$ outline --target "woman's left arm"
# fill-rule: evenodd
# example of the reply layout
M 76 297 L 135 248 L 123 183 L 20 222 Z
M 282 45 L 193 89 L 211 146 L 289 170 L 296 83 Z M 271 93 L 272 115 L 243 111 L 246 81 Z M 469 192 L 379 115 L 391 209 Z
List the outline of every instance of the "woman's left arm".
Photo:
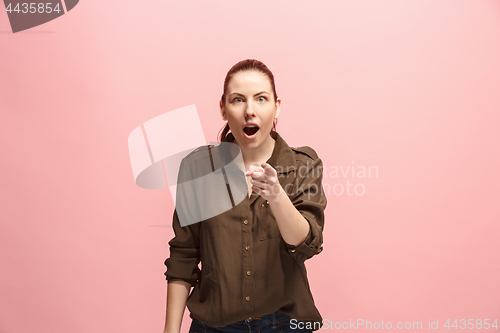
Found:
M 287 243 L 290 248 L 291 254 L 295 252 L 296 248 L 300 248 L 304 255 L 304 260 L 321 251 L 322 239 L 322 231 L 324 224 L 324 210 L 326 206 L 326 197 L 324 194 L 322 186 L 322 163 L 321 159 L 317 158 L 308 166 L 305 175 L 301 172 L 300 182 L 298 184 L 297 192 L 291 199 L 279 183 L 276 170 L 272 166 L 263 164 L 261 170 L 254 170 L 248 175 L 252 177 L 253 190 L 268 201 L 281 233 L 283 240 Z

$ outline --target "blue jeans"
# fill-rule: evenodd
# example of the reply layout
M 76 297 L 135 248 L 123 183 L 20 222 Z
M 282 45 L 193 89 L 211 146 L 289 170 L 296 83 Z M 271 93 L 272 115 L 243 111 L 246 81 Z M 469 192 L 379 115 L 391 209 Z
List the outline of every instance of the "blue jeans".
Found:
M 223 327 L 212 327 L 196 319 L 193 319 L 188 333 L 312 333 L 312 330 L 306 329 L 291 328 L 290 323 L 291 318 L 283 312 L 278 311 L 272 314 L 266 315 L 250 320 L 246 319 Z

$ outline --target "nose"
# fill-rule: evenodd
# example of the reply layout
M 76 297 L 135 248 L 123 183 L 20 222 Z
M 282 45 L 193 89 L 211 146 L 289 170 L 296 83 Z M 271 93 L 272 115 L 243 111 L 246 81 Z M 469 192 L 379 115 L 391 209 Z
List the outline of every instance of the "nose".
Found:
M 250 117 L 251 117 L 255 116 L 255 112 L 254 107 L 251 101 L 248 101 L 246 105 L 245 116 Z

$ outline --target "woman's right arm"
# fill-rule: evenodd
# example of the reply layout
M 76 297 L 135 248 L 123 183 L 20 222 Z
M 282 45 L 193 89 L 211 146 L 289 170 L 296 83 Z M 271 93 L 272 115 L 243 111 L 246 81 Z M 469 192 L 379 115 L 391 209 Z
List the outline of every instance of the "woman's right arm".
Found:
M 187 301 L 191 287 L 191 284 L 184 281 L 177 280 L 179 281 L 174 281 L 168 282 L 167 287 L 166 315 L 164 333 L 179 333 L 180 331 L 182 320 L 186 306 Z
M 172 226 L 174 231 L 175 237 L 169 241 L 170 249 L 170 257 L 165 260 L 167 285 L 166 315 L 164 333 L 179 333 L 184 313 L 191 288 L 194 287 L 201 276 L 201 271 L 198 265 L 201 259 L 200 244 L 200 226 L 199 219 L 195 220 L 198 215 L 191 215 L 196 209 L 197 205 L 192 199 L 195 189 L 188 187 L 192 185 L 192 171 L 185 167 L 192 165 L 183 159 L 179 170 L 177 191 L 176 196 L 176 206 L 173 213 Z M 180 215 L 185 225 L 181 226 L 178 213 Z
M 175 236 L 169 243 L 170 247 L 170 257 L 165 260 L 165 264 L 168 270 L 165 273 L 167 281 L 166 314 L 164 333 L 180 333 L 181 324 L 184 313 L 191 288 L 195 286 L 201 275 L 201 271 L 198 266 L 200 259 L 199 232 L 199 224 L 190 225 L 183 227 L 180 226 L 176 210 L 174 210 L 173 225 Z
M 180 227 L 177 212 L 174 211 L 173 225 L 176 236 L 169 242 L 170 246 L 170 257 L 166 259 L 165 263 L 167 270 L 165 273 L 167 280 L 166 315 L 164 333 L 180 333 L 180 329 L 182 320 L 191 288 L 196 285 L 197 281 L 202 274 L 198 266 L 200 259 L 199 234 L 199 223 L 194 225 L 189 225 L 185 227 Z

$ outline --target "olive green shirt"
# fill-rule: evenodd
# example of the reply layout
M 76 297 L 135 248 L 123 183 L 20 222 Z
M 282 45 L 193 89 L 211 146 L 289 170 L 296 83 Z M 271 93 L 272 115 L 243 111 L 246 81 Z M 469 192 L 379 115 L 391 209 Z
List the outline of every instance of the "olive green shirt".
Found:
M 254 192 L 231 209 L 214 217 L 181 228 L 176 210 L 173 214 L 173 226 L 175 237 L 170 240 L 170 257 L 164 261 L 167 268 L 165 274 L 168 282 L 180 280 L 190 283 L 194 288 L 188 297 L 187 304 L 191 316 L 213 327 L 221 327 L 241 320 L 258 317 L 280 311 L 299 321 L 308 322 L 317 330 L 322 323 L 322 317 L 315 305 L 310 289 L 304 262 L 322 251 L 324 220 L 324 212 L 327 202 L 322 186 L 322 161 L 311 147 L 290 148 L 278 133 L 274 132 L 276 142 L 272 155 L 266 163 L 276 169 L 279 182 L 295 207 L 310 224 L 309 232 L 303 243 L 295 246 L 286 243 L 283 239 L 268 202 Z M 230 132 L 224 141 L 233 143 L 234 137 Z M 218 146 L 211 146 L 214 153 Z M 202 268 L 197 267 L 201 260 Z

